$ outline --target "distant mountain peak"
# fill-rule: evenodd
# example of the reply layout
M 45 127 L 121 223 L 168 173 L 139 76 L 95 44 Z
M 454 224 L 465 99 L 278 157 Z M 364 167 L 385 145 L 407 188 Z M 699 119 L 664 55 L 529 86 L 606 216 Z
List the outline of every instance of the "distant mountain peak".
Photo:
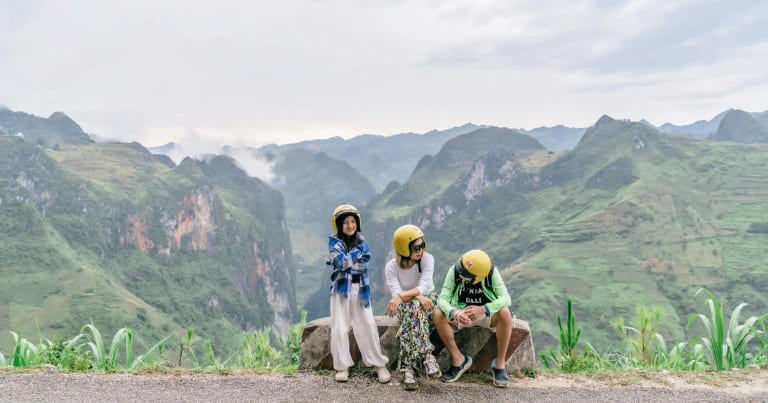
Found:
M 742 110 L 735 109 L 731 109 L 723 117 L 716 132 L 708 138 L 717 141 L 730 141 L 744 143 L 768 143 L 768 128 L 762 124 L 749 113 Z
M 62 112 L 58 111 L 57 111 L 53 113 L 47 118 L 50 120 L 65 120 L 70 121 L 74 123 L 74 121 L 68 116 Z
M 62 112 L 56 112 L 52 114 L 47 118 L 43 118 L 22 112 L 15 112 L 6 108 L 0 108 L 0 126 L 5 127 L 10 133 L 22 132 L 28 141 L 35 143 L 44 147 L 52 147 L 56 144 L 88 144 L 93 142 L 90 136 L 73 120 Z
M 638 122 L 641 123 L 647 126 L 655 128 L 655 126 L 647 120 L 643 118 Z
M 724 115 L 724 119 L 727 118 L 731 119 L 734 117 L 740 117 L 745 118 L 748 116 L 752 117 L 749 113 L 740 109 L 728 109 Z
M 602 115 L 598 120 L 593 127 L 597 128 L 601 126 L 612 124 L 616 122 L 616 120 L 611 117 L 607 115 Z
M 585 132 L 577 147 L 579 147 L 586 142 L 601 141 L 611 138 L 615 138 L 631 132 L 637 132 L 638 127 L 644 133 L 648 133 L 649 131 L 656 132 L 655 127 L 639 122 L 634 122 L 627 119 L 614 119 L 607 115 L 603 115 L 598 121 Z

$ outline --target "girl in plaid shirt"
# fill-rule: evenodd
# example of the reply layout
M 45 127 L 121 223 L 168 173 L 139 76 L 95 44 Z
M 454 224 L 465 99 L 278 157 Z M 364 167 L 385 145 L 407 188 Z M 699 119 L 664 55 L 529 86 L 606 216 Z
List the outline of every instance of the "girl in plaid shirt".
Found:
M 389 358 L 381 352 L 378 330 L 372 312 L 370 300 L 370 285 L 367 272 L 367 266 L 370 259 L 369 247 L 361 233 L 361 220 L 359 212 L 353 205 L 343 204 L 334 209 L 332 220 L 334 235 L 329 237 L 329 258 L 326 263 L 332 267 L 330 305 L 331 331 L 331 352 L 337 381 L 345 383 L 348 379 L 348 368 L 354 364 L 349 349 L 348 333 L 351 327 L 365 365 L 375 367 L 379 382 L 385 383 L 390 381 L 390 374 L 386 367 Z

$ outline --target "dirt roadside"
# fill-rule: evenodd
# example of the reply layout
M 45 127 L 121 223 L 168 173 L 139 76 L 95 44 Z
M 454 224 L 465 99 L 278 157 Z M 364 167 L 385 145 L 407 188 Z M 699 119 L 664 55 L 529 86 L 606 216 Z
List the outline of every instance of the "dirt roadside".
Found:
M 420 390 L 407 392 L 402 390 L 397 375 L 390 384 L 379 384 L 372 373 L 367 371 L 353 372 L 349 382 L 343 384 L 335 382 L 332 375 L 312 372 L 301 372 L 289 375 L 280 374 L 232 373 L 225 375 L 201 373 L 113 373 L 109 374 L 87 373 L 65 373 L 51 369 L 41 368 L 21 372 L 9 370 L 0 370 L 0 401 L 7 402 L 93 401 L 138 402 L 243 402 L 247 401 L 292 402 L 403 402 L 408 401 L 431 402 L 497 401 L 502 402 L 561 401 L 572 402 L 768 402 L 768 370 L 746 370 L 717 373 L 674 373 L 655 371 L 636 371 L 601 373 L 586 375 L 568 375 L 540 374 L 535 378 L 513 378 L 509 389 L 498 389 L 490 385 L 490 376 L 476 375 L 468 376 L 453 384 L 422 380 Z

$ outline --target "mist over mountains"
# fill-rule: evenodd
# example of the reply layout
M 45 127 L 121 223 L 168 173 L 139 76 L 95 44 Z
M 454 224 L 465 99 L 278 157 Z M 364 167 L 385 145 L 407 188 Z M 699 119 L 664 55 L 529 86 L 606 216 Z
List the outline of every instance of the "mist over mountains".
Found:
M 285 151 L 299 149 L 326 153 L 332 158 L 346 161 L 367 178 L 378 191 L 382 191 L 390 182 L 395 181 L 402 183 L 413 170 L 422 155 L 435 155 L 445 142 L 455 137 L 487 126 L 467 123 L 463 125 L 443 130 L 433 130 L 422 134 L 408 133 L 385 135 L 363 134 L 346 140 L 338 137 L 305 141 L 281 145 L 269 144 L 257 148 L 232 146 L 195 135 L 190 136 L 181 143 L 174 142 L 147 148 L 153 153 L 167 155 L 178 163 L 184 158 L 210 154 L 223 154 L 235 157 L 249 174 L 269 182 L 280 181 L 279 174 L 272 171 L 273 157 Z M 737 114 L 742 117 L 725 121 L 730 126 L 734 120 L 741 120 L 749 116 L 755 121 L 756 127 L 768 127 L 768 112 L 747 112 L 729 109 L 708 120 L 700 120 L 690 124 L 682 125 L 667 123 L 657 126 L 644 120 L 645 124 L 665 132 L 715 140 L 754 143 L 767 141 L 759 135 L 753 138 L 731 139 L 724 133 L 731 129 L 724 128 L 718 133 L 722 120 L 728 115 Z M 560 125 L 544 126 L 531 129 L 515 128 L 510 129 L 533 137 L 549 150 L 556 151 L 572 150 L 578 143 L 587 128 L 574 128 Z
M 0 140 L 0 332 L 14 331 L 32 335 L 39 331 L 51 337 L 70 337 L 88 322 L 111 331 L 128 325 L 144 338 L 137 342 L 149 344 L 194 328 L 198 336 L 214 340 L 217 349 L 224 353 L 238 347 L 241 332 L 269 328 L 276 334 L 285 334 L 296 317 L 295 274 L 282 194 L 271 186 L 246 174 L 231 157 L 215 156 L 203 160 L 185 159 L 177 165 L 166 156 L 152 154 L 138 143 L 95 144 L 84 139 L 57 115 L 45 120 L 14 112 L 16 127 L 0 122 L 6 131 Z M 21 126 L 38 130 L 35 135 L 8 134 Z M 4 349 L 9 338 L 0 339 Z
M 362 209 L 364 231 L 374 251 L 371 269 L 375 309 L 381 314 L 387 293 L 382 276 L 394 229 L 407 222 L 422 226 L 437 262 L 436 287 L 458 254 L 473 247 L 489 251 L 512 293 L 514 312 L 531 323 L 538 347 L 551 345 L 558 333 L 553 323 L 567 296 L 574 298 L 580 319 L 591 325 L 584 333 L 592 341 L 610 340 L 613 318 L 631 315 L 635 306 L 656 304 L 665 308 L 664 331 L 672 338 L 683 331 L 681 322 L 694 307 L 693 292 L 706 286 L 734 303 L 747 300 L 759 311 L 768 306 L 764 245 L 768 202 L 766 112 L 725 111 L 711 119 L 682 126 L 623 121 L 604 116 L 589 128 L 547 127 L 525 130 L 467 124 L 446 130 L 388 136 L 367 135 L 252 148 L 204 143 L 205 157 L 186 158 L 192 146 L 179 142 L 148 149 L 136 143 L 97 144 L 73 121 L 58 111 L 47 119 L 2 108 L 0 112 L 0 220 L 2 289 L 0 304 L 0 332 L 26 326 L 31 315 L 39 315 L 46 331 L 67 333 L 93 319 L 114 326 L 130 325 L 157 339 L 192 326 L 233 346 L 236 332 L 268 326 L 280 333 L 302 308 L 312 317 L 327 316 L 327 270 L 324 265 L 330 213 L 337 204 L 350 202 Z

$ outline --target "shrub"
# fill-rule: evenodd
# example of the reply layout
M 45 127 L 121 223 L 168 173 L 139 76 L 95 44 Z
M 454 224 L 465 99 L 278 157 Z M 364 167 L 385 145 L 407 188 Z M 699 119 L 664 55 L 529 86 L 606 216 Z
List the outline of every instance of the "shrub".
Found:
M 707 303 L 710 309 L 710 317 L 696 313 L 689 316 L 687 328 L 698 318 L 702 323 L 706 332 L 706 337 L 701 338 L 701 343 L 709 353 L 710 365 L 717 370 L 723 370 L 734 367 L 745 368 L 748 356 L 747 345 L 754 337 L 755 324 L 759 319 L 753 316 L 748 318 L 743 324 L 739 324 L 739 318 L 741 311 L 748 304 L 742 303 L 735 308 L 731 314 L 727 331 L 724 326 L 723 302 L 717 303 L 715 297 L 708 289 L 698 289 L 696 296 L 703 291 L 708 294 Z
M 641 306 L 637 308 L 635 317 L 632 326 L 626 326 L 622 317 L 614 324 L 616 328 L 622 336 L 623 342 L 627 347 L 631 357 L 646 366 L 652 366 L 657 362 L 658 356 L 656 346 L 654 342 L 661 337 L 657 332 L 657 327 L 663 312 L 661 307 L 656 306 L 651 308 Z
M 545 367 L 550 368 L 550 360 L 563 371 L 570 372 L 580 372 L 594 367 L 594 360 L 592 356 L 586 352 L 578 352 L 577 347 L 580 340 L 581 332 L 581 328 L 576 328 L 576 319 L 572 309 L 572 302 L 570 298 L 567 299 L 567 314 L 565 326 L 559 314 L 557 318 L 560 336 L 559 353 L 550 348 L 548 352 L 540 355 Z M 589 345 L 592 351 L 597 354 L 596 350 Z

